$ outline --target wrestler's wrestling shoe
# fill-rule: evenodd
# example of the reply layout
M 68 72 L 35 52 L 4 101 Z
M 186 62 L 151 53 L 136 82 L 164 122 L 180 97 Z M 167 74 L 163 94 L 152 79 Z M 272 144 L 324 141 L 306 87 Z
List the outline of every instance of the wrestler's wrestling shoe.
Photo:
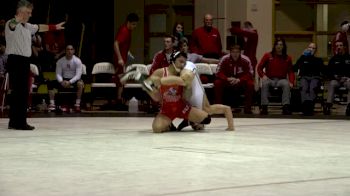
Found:
M 134 64 L 130 64 L 132 65 L 127 66 L 125 72 L 128 73 L 126 72 L 136 71 L 137 70 L 137 66 Z
M 120 82 L 123 83 L 127 82 L 129 80 L 133 80 L 138 81 L 140 80 L 142 75 L 141 72 L 134 70 L 127 72 L 123 75 L 120 78 Z
M 155 87 L 153 82 L 149 80 L 145 80 L 141 82 L 142 88 L 146 91 L 151 92 L 153 91 Z

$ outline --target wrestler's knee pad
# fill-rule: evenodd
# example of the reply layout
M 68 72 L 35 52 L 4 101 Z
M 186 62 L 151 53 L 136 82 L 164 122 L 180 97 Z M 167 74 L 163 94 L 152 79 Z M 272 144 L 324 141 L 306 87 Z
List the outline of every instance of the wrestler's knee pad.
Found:
M 211 117 L 209 114 L 204 120 L 203 119 L 201 123 L 200 121 L 200 124 L 209 124 L 211 121 Z

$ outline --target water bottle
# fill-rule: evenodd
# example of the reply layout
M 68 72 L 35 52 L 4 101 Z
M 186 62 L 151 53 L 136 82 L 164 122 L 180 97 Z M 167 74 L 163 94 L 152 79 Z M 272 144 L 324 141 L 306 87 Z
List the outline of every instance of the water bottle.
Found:
M 46 103 L 45 99 L 42 99 L 42 102 L 40 106 L 40 111 L 47 111 L 48 109 L 48 107 Z
M 129 113 L 137 113 L 138 111 L 138 100 L 134 97 L 132 97 L 132 100 L 131 98 L 129 102 L 128 109 Z

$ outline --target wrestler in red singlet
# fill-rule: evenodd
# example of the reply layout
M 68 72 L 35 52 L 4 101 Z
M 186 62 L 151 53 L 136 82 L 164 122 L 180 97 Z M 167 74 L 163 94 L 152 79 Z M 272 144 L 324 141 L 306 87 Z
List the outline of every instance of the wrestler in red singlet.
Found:
M 191 109 L 191 107 L 183 98 L 183 93 L 184 87 L 179 85 L 162 85 L 160 88 L 160 92 L 162 99 L 162 104 L 160 113 L 168 117 L 172 120 L 176 118 L 179 118 L 188 119 L 188 116 Z M 164 68 L 163 77 L 167 77 L 168 75 L 168 68 Z

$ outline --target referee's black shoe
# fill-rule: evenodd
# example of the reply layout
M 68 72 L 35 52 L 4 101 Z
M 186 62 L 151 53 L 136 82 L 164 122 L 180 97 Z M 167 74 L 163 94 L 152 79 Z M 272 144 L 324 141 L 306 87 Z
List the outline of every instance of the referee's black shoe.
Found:
M 10 125 L 9 124 L 8 129 L 20 130 L 23 130 L 30 131 L 35 129 L 35 127 L 28 124 L 27 124 L 23 126 L 14 126 Z

